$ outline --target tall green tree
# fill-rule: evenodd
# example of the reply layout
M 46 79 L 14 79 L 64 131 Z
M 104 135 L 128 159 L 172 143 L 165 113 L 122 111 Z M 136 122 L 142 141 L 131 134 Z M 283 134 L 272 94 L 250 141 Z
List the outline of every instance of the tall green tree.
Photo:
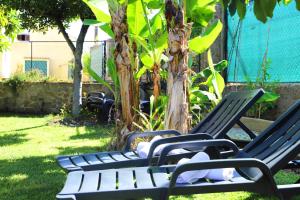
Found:
M 94 15 L 91 11 L 89 7 L 84 4 L 81 0 L 45 0 L 41 1 L 37 0 L 8 0 L 0 0 L 0 5 L 4 6 L 8 9 L 13 9 L 18 11 L 21 24 L 23 29 L 26 29 L 34 31 L 46 31 L 52 28 L 57 28 L 63 35 L 74 56 L 75 60 L 73 90 L 72 113 L 74 116 L 79 115 L 80 111 L 81 102 L 82 90 L 82 76 L 83 70 L 81 57 L 82 57 L 84 41 L 86 35 L 89 27 L 90 26 L 82 24 L 82 25 L 75 45 L 67 32 L 67 29 L 72 21 L 79 19 L 83 20 L 86 18 L 94 18 Z
M 20 22 L 18 18 L 17 12 L 14 10 L 6 7 L 2 5 L 0 5 L 0 32 L 1 30 L 0 37 L 0 52 L 2 52 L 6 50 L 17 35 L 20 31 Z

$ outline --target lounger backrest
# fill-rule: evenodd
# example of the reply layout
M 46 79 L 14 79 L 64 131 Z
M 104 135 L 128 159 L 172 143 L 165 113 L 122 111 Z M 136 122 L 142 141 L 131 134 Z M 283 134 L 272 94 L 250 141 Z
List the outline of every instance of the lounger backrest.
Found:
M 284 167 L 300 153 L 300 100 L 299 100 L 289 108 L 289 110 L 282 115 L 269 127 L 264 131 L 243 149 L 243 153 L 239 157 L 247 157 L 256 158 L 263 161 L 270 168 L 273 173 L 277 172 Z M 255 175 L 254 171 L 252 170 L 250 177 L 254 177 Z M 249 173 L 247 170 L 244 170 L 244 173 Z
M 231 92 L 223 98 L 223 99 L 199 124 L 190 131 L 191 134 L 196 133 L 208 133 L 215 138 L 223 138 L 225 135 L 236 123 L 245 113 L 265 92 L 261 89 L 256 90 L 237 92 Z

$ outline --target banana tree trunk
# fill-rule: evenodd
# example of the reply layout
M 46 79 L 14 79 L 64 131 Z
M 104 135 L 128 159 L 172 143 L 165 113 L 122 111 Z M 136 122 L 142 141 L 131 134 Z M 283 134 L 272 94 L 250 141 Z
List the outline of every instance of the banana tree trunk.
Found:
M 132 129 L 132 123 L 134 119 L 134 108 L 138 108 L 139 97 L 138 99 L 136 86 L 133 75 L 133 68 L 131 65 L 131 51 L 129 39 L 128 30 L 126 10 L 126 6 L 120 6 L 116 13 L 111 12 L 112 20 L 111 24 L 113 31 L 115 35 L 115 45 L 114 57 L 118 75 L 120 83 L 120 96 L 122 115 L 121 114 L 122 119 L 120 121 L 118 131 L 117 129 L 116 148 L 121 147 L 124 143 L 127 135 Z
M 183 133 L 187 133 L 189 129 L 190 125 L 189 107 L 188 84 L 188 39 L 191 33 L 191 25 L 185 23 L 184 14 L 184 9 L 179 6 L 173 4 L 172 0 L 166 0 L 166 10 L 165 14 L 167 21 L 167 26 L 169 35 L 168 40 L 168 45 L 169 47 L 168 52 L 170 60 L 169 64 L 168 69 L 167 93 L 169 97 L 165 120 L 165 129 L 174 129 L 179 131 Z
M 153 69 L 153 88 L 154 102 L 155 100 L 155 103 L 158 98 L 160 94 L 160 71 L 159 73 L 160 69 L 160 65 L 156 63 L 155 62 Z

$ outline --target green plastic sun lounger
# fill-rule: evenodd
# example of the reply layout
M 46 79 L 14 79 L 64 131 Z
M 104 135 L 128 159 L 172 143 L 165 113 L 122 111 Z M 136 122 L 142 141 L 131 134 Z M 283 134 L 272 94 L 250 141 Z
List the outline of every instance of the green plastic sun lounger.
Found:
M 158 160 L 157 166 L 138 167 L 114 169 L 91 171 L 74 171 L 69 173 L 63 189 L 57 196 L 57 200 L 94 200 L 105 199 L 105 200 L 150 198 L 160 200 L 168 199 L 169 195 L 179 195 L 237 191 L 247 191 L 276 196 L 283 200 L 288 200 L 294 195 L 300 194 L 300 184 L 278 185 L 275 182 L 273 176 L 280 170 L 285 168 L 291 160 L 295 158 L 300 152 L 300 101 L 298 101 L 286 112 L 242 150 L 238 149 L 232 141 L 224 139 L 202 140 L 169 144 L 163 150 Z M 162 165 L 166 159 L 166 155 L 173 149 L 180 148 L 199 148 L 207 146 L 226 146 L 234 151 L 235 156 L 227 159 L 219 159 L 203 162 L 184 164 L 176 168 L 174 165 Z M 235 168 L 241 176 L 228 181 L 209 181 L 202 179 L 195 183 L 191 184 L 180 184 L 176 183 L 177 178 L 181 173 L 194 170 L 224 168 L 231 168 Z
M 154 147 L 160 144 L 183 141 L 206 139 L 218 139 L 227 137 L 227 133 L 235 124 L 239 125 L 252 139 L 256 136 L 239 120 L 249 109 L 265 92 L 261 89 L 258 90 L 238 92 L 232 92 L 225 96 L 221 102 L 211 111 L 205 119 L 204 119 L 186 135 L 182 136 L 178 131 L 172 130 L 137 133 L 133 133 L 128 137 L 126 146 L 123 151 L 105 152 L 101 152 L 77 155 L 59 156 L 57 157 L 57 161 L 60 166 L 67 171 L 82 170 L 88 171 L 91 170 L 138 166 L 147 166 L 149 163 L 149 159 L 141 159 L 134 150 L 131 150 L 131 143 L 138 137 L 146 137 L 158 135 L 173 135 L 173 137 L 162 139 L 153 144 Z M 191 155 L 184 154 L 180 154 L 182 155 L 170 156 L 170 159 L 178 160 L 182 157 L 188 157 Z M 202 134 L 195 134 L 197 133 L 204 133 Z M 155 150 L 153 149 L 149 151 Z

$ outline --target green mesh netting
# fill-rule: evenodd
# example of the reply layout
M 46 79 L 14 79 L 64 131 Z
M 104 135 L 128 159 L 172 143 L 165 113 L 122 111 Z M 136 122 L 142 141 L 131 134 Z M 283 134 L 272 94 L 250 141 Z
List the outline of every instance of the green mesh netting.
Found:
M 269 70 L 270 77 L 270 81 L 287 82 L 300 82 L 300 13 L 296 8 L 294 1 L 287 6 L 281 5 L 275 7 L 273 18 L 268 20 L 267 24 L 264 24 L 256 19 L 253 10 L 253 4 L 250 4 L 247 9 L 247 13 L 245 19 L 239 23 L 239 17 L 236 15 L 232 17 L 228 14 L 228 38 L 227 45 L 229 65 L 228 70 L 228 82 L 245 82 L 248 80 L 255 81 L 258 75 L 258 72 L 261 67 L 263 58 L 268 44 L 268 52 L 267 56 L 271 62 Z

